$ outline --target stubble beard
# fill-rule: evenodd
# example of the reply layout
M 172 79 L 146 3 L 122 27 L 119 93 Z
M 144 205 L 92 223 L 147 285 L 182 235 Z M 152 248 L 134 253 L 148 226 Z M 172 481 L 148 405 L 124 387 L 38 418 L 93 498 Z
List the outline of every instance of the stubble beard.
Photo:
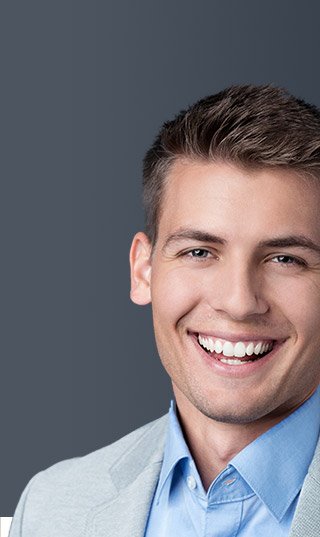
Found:
M 260 421 L 267 417 L 274 409 L 273 397 L 268 401 L 259 400 L 254 404 L 248 406 L 238 405 L 231 409 L 231 402 L 230 405 L 230 409 L 226 408 L 227 403 L 222 406 L 219 402 L 212 399 L 209 400 L 195 387 L 178 386 L 177 384 L 178 389 L 201 414 L 213 421 L 226 424 L 247 425 Z

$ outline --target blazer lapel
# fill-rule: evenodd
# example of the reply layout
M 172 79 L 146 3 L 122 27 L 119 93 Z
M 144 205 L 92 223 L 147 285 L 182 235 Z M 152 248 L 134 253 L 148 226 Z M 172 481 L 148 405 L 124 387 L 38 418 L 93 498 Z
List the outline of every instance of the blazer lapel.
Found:
M 167 421 L 165 418 L 156 422 L 116 463 L 110 470 L 112 480 L 117 492 L 113 495 L 112 499 L 97 507 L 91 515 L 87 535 L 91 537 L 143 537 L 149 511 L 159 476 L 162 462 Z
M 315 454 L 302 488 L 298 502 L 289 537 L 320 537 L 320 440 L 319 442 Z
M 148 515 L 161 467 L 161 462 L 147 467 L 137 478 L 137 479 L 126 488 L 109 504 L 104 506 L 96 512 L 89 533 L 90 537 L 143 537 Z

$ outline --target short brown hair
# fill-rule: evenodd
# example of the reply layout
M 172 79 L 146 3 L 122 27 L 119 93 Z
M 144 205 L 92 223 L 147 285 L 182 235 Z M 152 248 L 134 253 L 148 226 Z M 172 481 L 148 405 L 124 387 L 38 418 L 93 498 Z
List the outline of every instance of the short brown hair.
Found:
M 246 167 L 281 167 L 292 168 L 307 175 L 318 175 L 320 170 L 320 111 L 314 106 L 289 94 L 286 90 L 269 85 L 261 86 L 245 85 L 231 87 L 200 100 L 186 110 L 181 111 L 173 120 L 164 123 L 152 146 L 145 155 L 143 170 L 143 197 L 146 221 L 146 232 L 152 244 L 156 242 L 164 184 L 170 167 L 177 159 L 182 158 L 210 161 L 220 160 L 227 161 Z

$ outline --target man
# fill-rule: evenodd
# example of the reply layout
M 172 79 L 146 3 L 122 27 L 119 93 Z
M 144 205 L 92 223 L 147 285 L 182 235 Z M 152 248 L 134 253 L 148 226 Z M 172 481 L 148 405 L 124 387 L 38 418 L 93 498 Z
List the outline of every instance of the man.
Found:
M 82 458 L 63 462 L 34 477 L 23 494 L 13 521 L 11 537 L 90 537 L 219 536 L 266 536 L 315 537 L 320 535 L 320 452 L 317 448 L 320 423 L 319 385 L 320 373 L 320 229 L 319 214 L 320 192 L 320 114 L 317 109 L 272 86 L 233 87 L 202 100 L 164 125 L 144 161 L 144 200 L 146 212 L 146 233 L 136 233 L 131 248 L 131 299 L 138 304 L 152 303 L 155 334 L 160 357 L 172 381 L 175 400 L 168 415 L 134 432 L 114 444 Z

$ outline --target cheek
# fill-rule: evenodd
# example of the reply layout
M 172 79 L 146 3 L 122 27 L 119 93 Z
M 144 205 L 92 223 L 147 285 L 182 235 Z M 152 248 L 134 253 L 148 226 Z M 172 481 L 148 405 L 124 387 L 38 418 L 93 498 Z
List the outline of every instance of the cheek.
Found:
M 276 292 L 274 290 L 274 296 L 276 296 L 276 303 L 278 308 L 295 329 L 298 339 L 303 340 L 309 344 L 314 341 L 318 344 L 320 337 L 320 288 L 319 284 L 310 278 L 309 280 L 296 278 L 284 285 L 278 285 Z
M 194 277 L 189 271 L 179 268 L 168 271 L 157 271 L 152 273 L 151 288 L 151 298 L 154 315 L 164 317 L 165 322 L 177 321 L 193 309 L 194 309 L 201 299 L 201 290 Z

